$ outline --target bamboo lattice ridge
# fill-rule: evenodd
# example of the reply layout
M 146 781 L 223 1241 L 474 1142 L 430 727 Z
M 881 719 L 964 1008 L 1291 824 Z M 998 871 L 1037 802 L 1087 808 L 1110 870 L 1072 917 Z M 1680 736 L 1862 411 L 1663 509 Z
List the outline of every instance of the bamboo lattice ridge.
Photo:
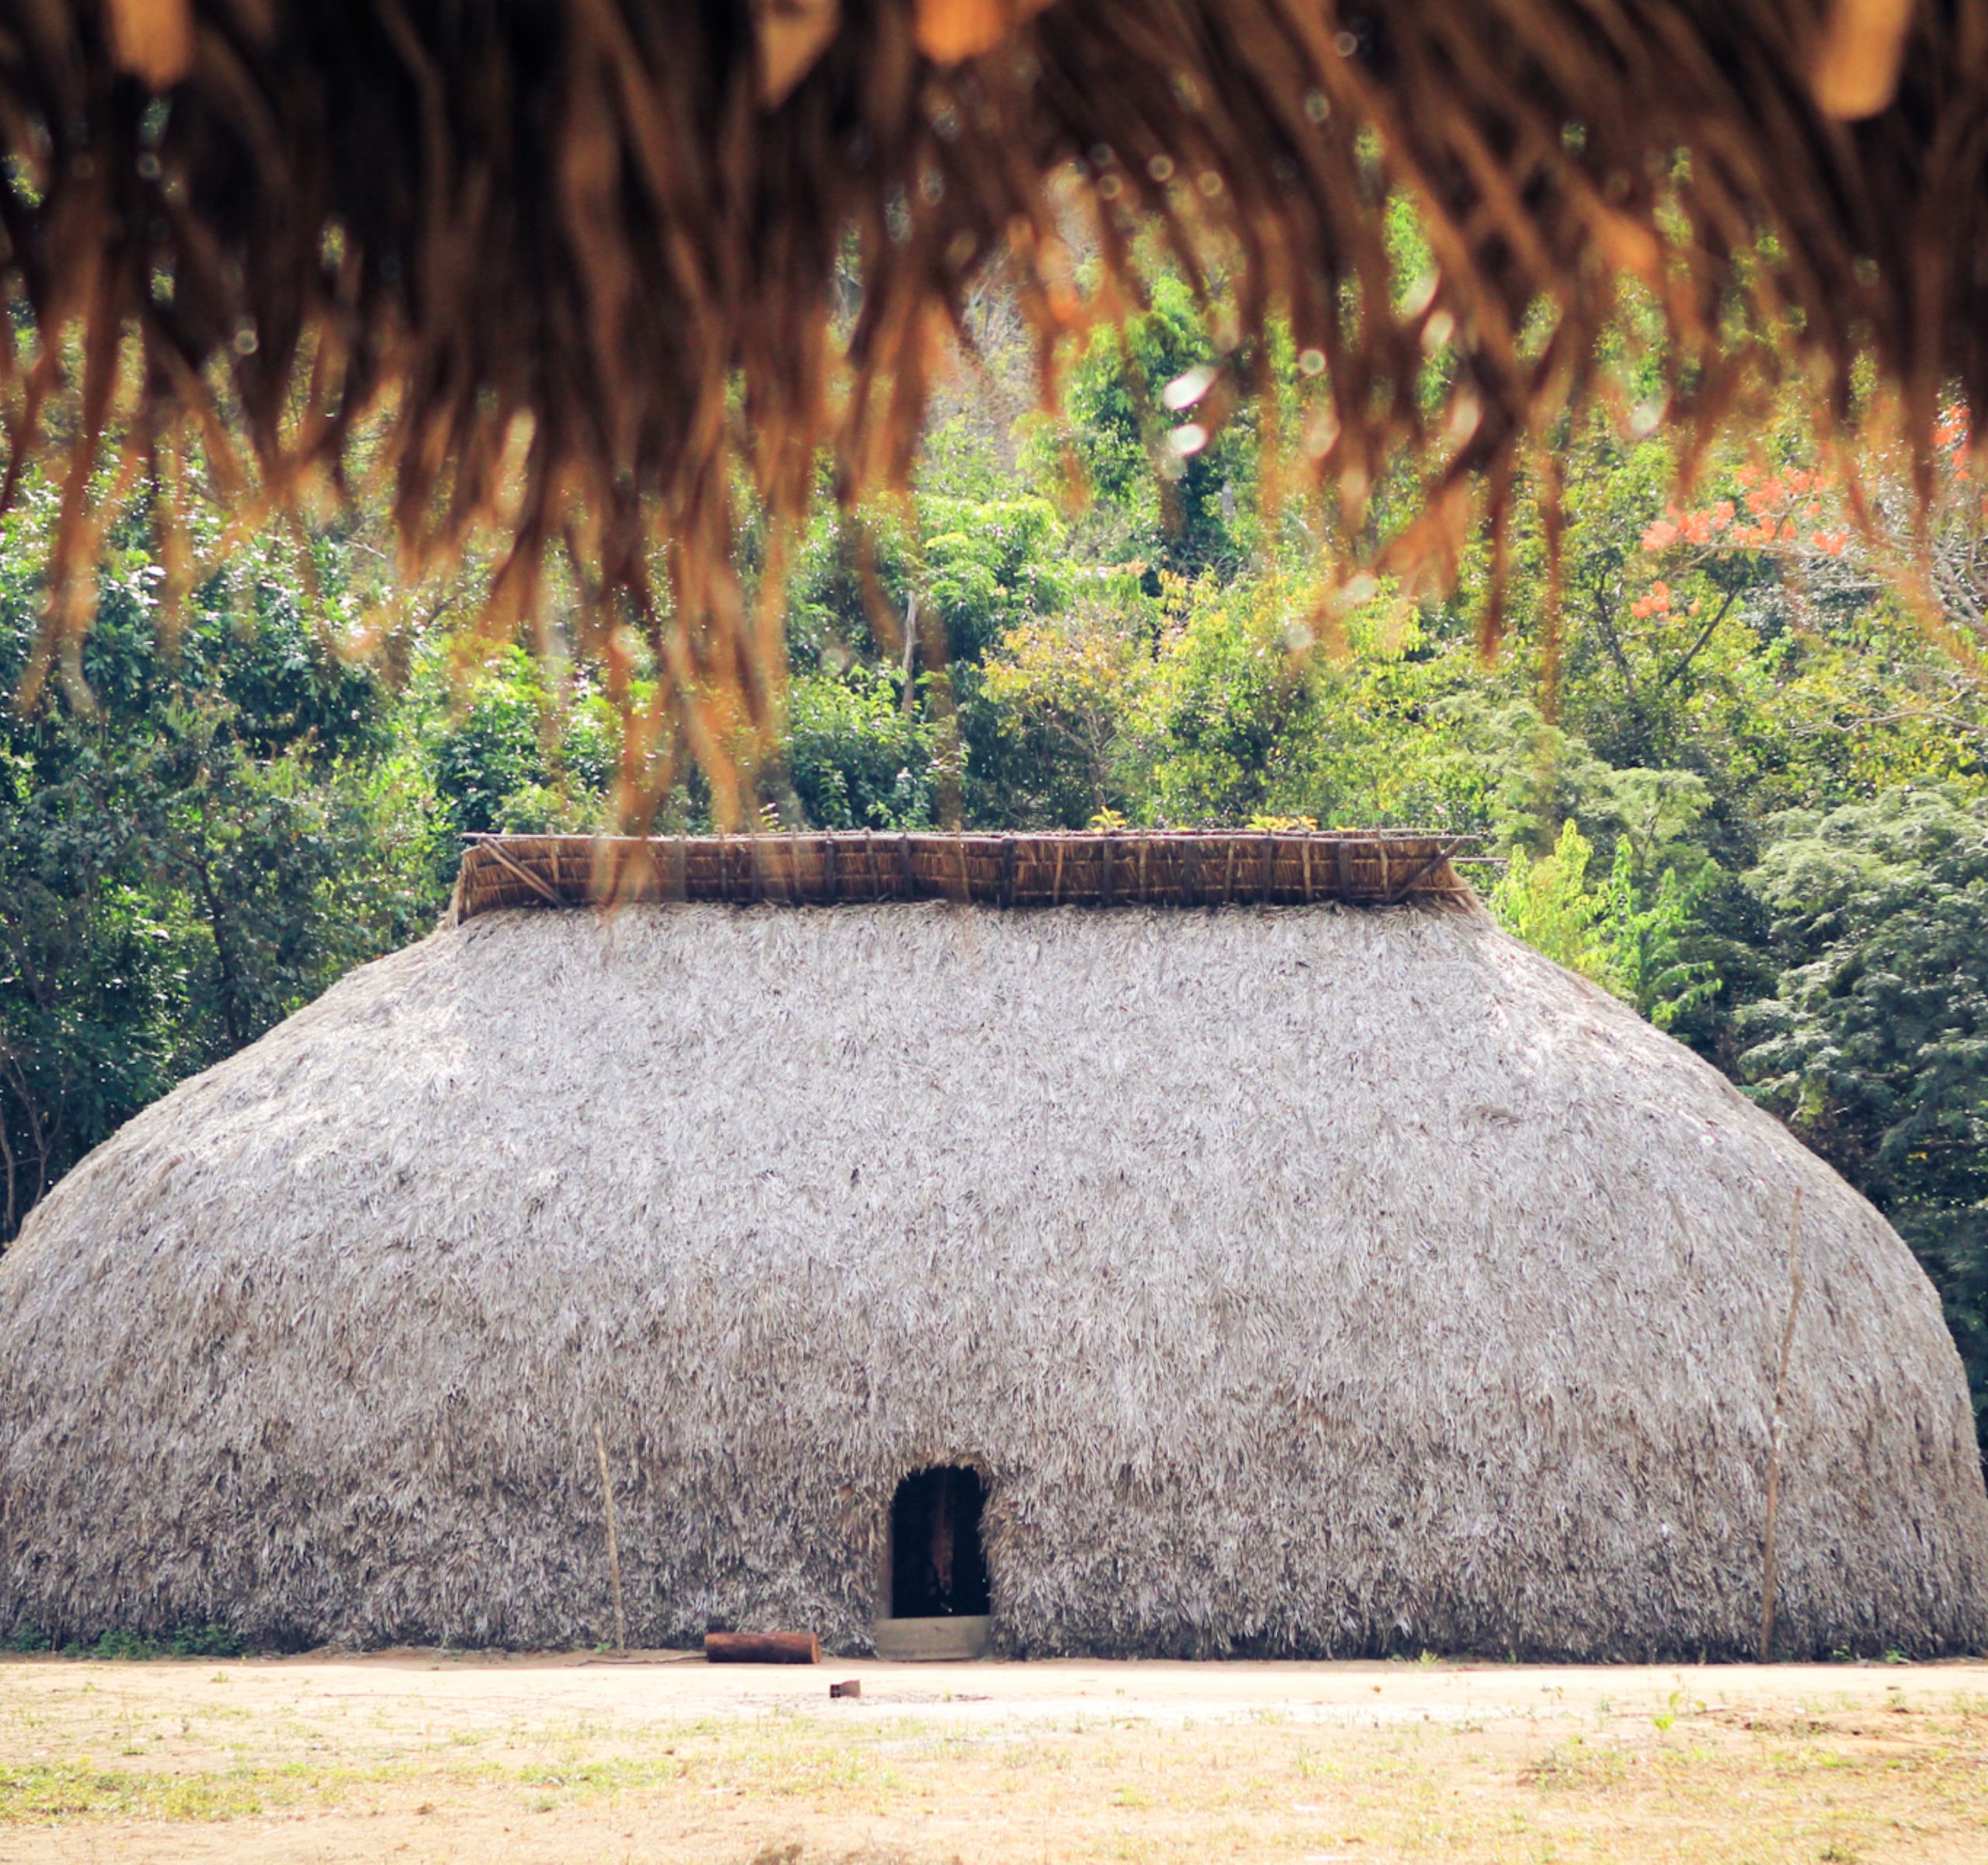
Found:
M 451 907 L 457 922 L 513 906 L 580 907 L 605 901 L 653 901 L 825 906 L 937 899 L 996 907 L 1298 905 L 1336 901 L 1366 906 L 1470 900 L 1471 888 L 1458 872 L 1478 838 L 1413 832 L 1138 831 L 1019 833 L 787 832 L 650 839 L 576 835 L 484 835 L 469 838 Z

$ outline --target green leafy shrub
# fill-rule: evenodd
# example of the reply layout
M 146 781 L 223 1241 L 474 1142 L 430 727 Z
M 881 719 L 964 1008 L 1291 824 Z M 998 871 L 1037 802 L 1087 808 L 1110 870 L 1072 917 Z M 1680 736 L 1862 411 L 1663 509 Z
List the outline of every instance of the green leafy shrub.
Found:
M 787 778 L 809 824 L 818 828 L 912 829 L 930 826 L 933 812 L 937 734 L 933 725 L 904 710 L 899 682 L 889 670 L 856 668 L 843 677 L 823 675 L 797 678 L 790 686 L 786 754 Z
M 68 1658 L 140 1662 L 167 1658 L 227 1658 L 242 1655 L 245 1648 L 242 1641 L 224 1627 L 212 1624 L 180 1627 L 160 1639 L 118 1630 L 105 1631 L 92 1644 L 73 1642 L 62 1648 L 62 1655 Z

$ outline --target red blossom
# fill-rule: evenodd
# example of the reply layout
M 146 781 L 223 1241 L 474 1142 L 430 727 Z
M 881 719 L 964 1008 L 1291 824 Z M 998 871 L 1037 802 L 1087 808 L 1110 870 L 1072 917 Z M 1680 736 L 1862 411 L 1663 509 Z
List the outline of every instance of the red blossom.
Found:
M 1632 606 L 1632 614 L 1637 619 L 1645 619 L 1652 615 L 1670 613 L 1672 592 L 1667 582 L 1659 580 L 1653 583 L 1649 594 Z

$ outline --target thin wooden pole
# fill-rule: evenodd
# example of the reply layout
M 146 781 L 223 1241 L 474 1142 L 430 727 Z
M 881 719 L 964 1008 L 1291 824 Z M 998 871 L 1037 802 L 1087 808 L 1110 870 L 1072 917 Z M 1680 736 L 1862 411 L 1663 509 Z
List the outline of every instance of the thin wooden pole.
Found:
M 610 1473 L 603 1436 L 597 1419 L 593 1426 L 605 1504 L 606 1534 L 616 1631 L 616 1650 L 620 1653 L 627 1651 L 626 1626 L 618 1552 L 618 1541 Z
M 1804 1192 L 1798 1189 L 1795 1194 L 1788 1238 L 1790 1289 L 1778 1361 L 1771 1433 L 1763 1556 L 1762 1620 L 1760 1649 L 1761 1662 L 1772 1662 L 1776 1585 L 1776 1527 L 1786 1392 L 1798 1311 L 1803 1287 L 1799 1256 L 1799 1227 Z

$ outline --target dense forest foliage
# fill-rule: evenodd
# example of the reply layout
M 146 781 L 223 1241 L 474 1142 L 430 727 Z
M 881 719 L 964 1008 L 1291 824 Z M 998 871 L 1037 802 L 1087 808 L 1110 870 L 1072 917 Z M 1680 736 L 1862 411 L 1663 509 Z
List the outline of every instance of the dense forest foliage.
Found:
M 1510 561 L 1467 546 L 1452 589 L 1416 589 L 1357 570 L 1361 553 L 1416 515 L 1408 485 L 1373 488 L 1361 537 L 1328 519 L 1294 468 L 1324 446 L 1305 394 L 1315 356 L 1268 358 L 1269 393 L 1237 401 L 1186 288 L 1161 278 L 1150 308 L 1076 361 L 1058 413 L 1041 412 L 996 300 L 978 307 L 984 360 L 935 411 L 914 495 L 895 508 L 821 516 L 798 549 L 785 612 L 792 673 L 784 742 L 758 779 L 763 821 L 820 827 L 1417 825 L 1480 835 L 1484 890 L 1508 926 L 1698 1050 L 1783 1118 L 1888 1212 L 1934 1276 L 1988 1419 L 1988 769 L 1976 646 L 1988 582 L 1964 432 L 1945 430 L 1931 527 L 1918 534 L 1909 471 L 1862 460 L 1863 524 L 1800 419 L 1730 437 L 1705 453 L 1681 498 L 1676 446 L 1628 412 L 1562 432 L 1521 486 Z M 448 589 L 379 609 L 391 554 L 362 514 L 308 537 L 283 528 L 232 546 L 182 613 L 165 612 L 158 554 L 141 512 L 114 531 L 82 664 L 26 700 L 54 495 L 30 479 L 0 537 L 0 1245 L 81 1155 L 176 1082 L 253 1039 L 351 967 L 422 934 L 443 907 L 464 833 L 609 824 L 620 731 L 600 669 L 561 655 L 557 615 L 536 642 L 485 639 L 468 598 Z M 711 801 L 690 773 L 666 804 L 666 827 L 708 827 Z M 1890 552 L 1924 554 L 1936 599 L 1916 608 L 1899 594 Z M 1487 656 L 1479 617 L 1492 581 L 1505 587 L 1503 637 Z M 749 524 L 739 547 L 749 573 L 770 544 Z

